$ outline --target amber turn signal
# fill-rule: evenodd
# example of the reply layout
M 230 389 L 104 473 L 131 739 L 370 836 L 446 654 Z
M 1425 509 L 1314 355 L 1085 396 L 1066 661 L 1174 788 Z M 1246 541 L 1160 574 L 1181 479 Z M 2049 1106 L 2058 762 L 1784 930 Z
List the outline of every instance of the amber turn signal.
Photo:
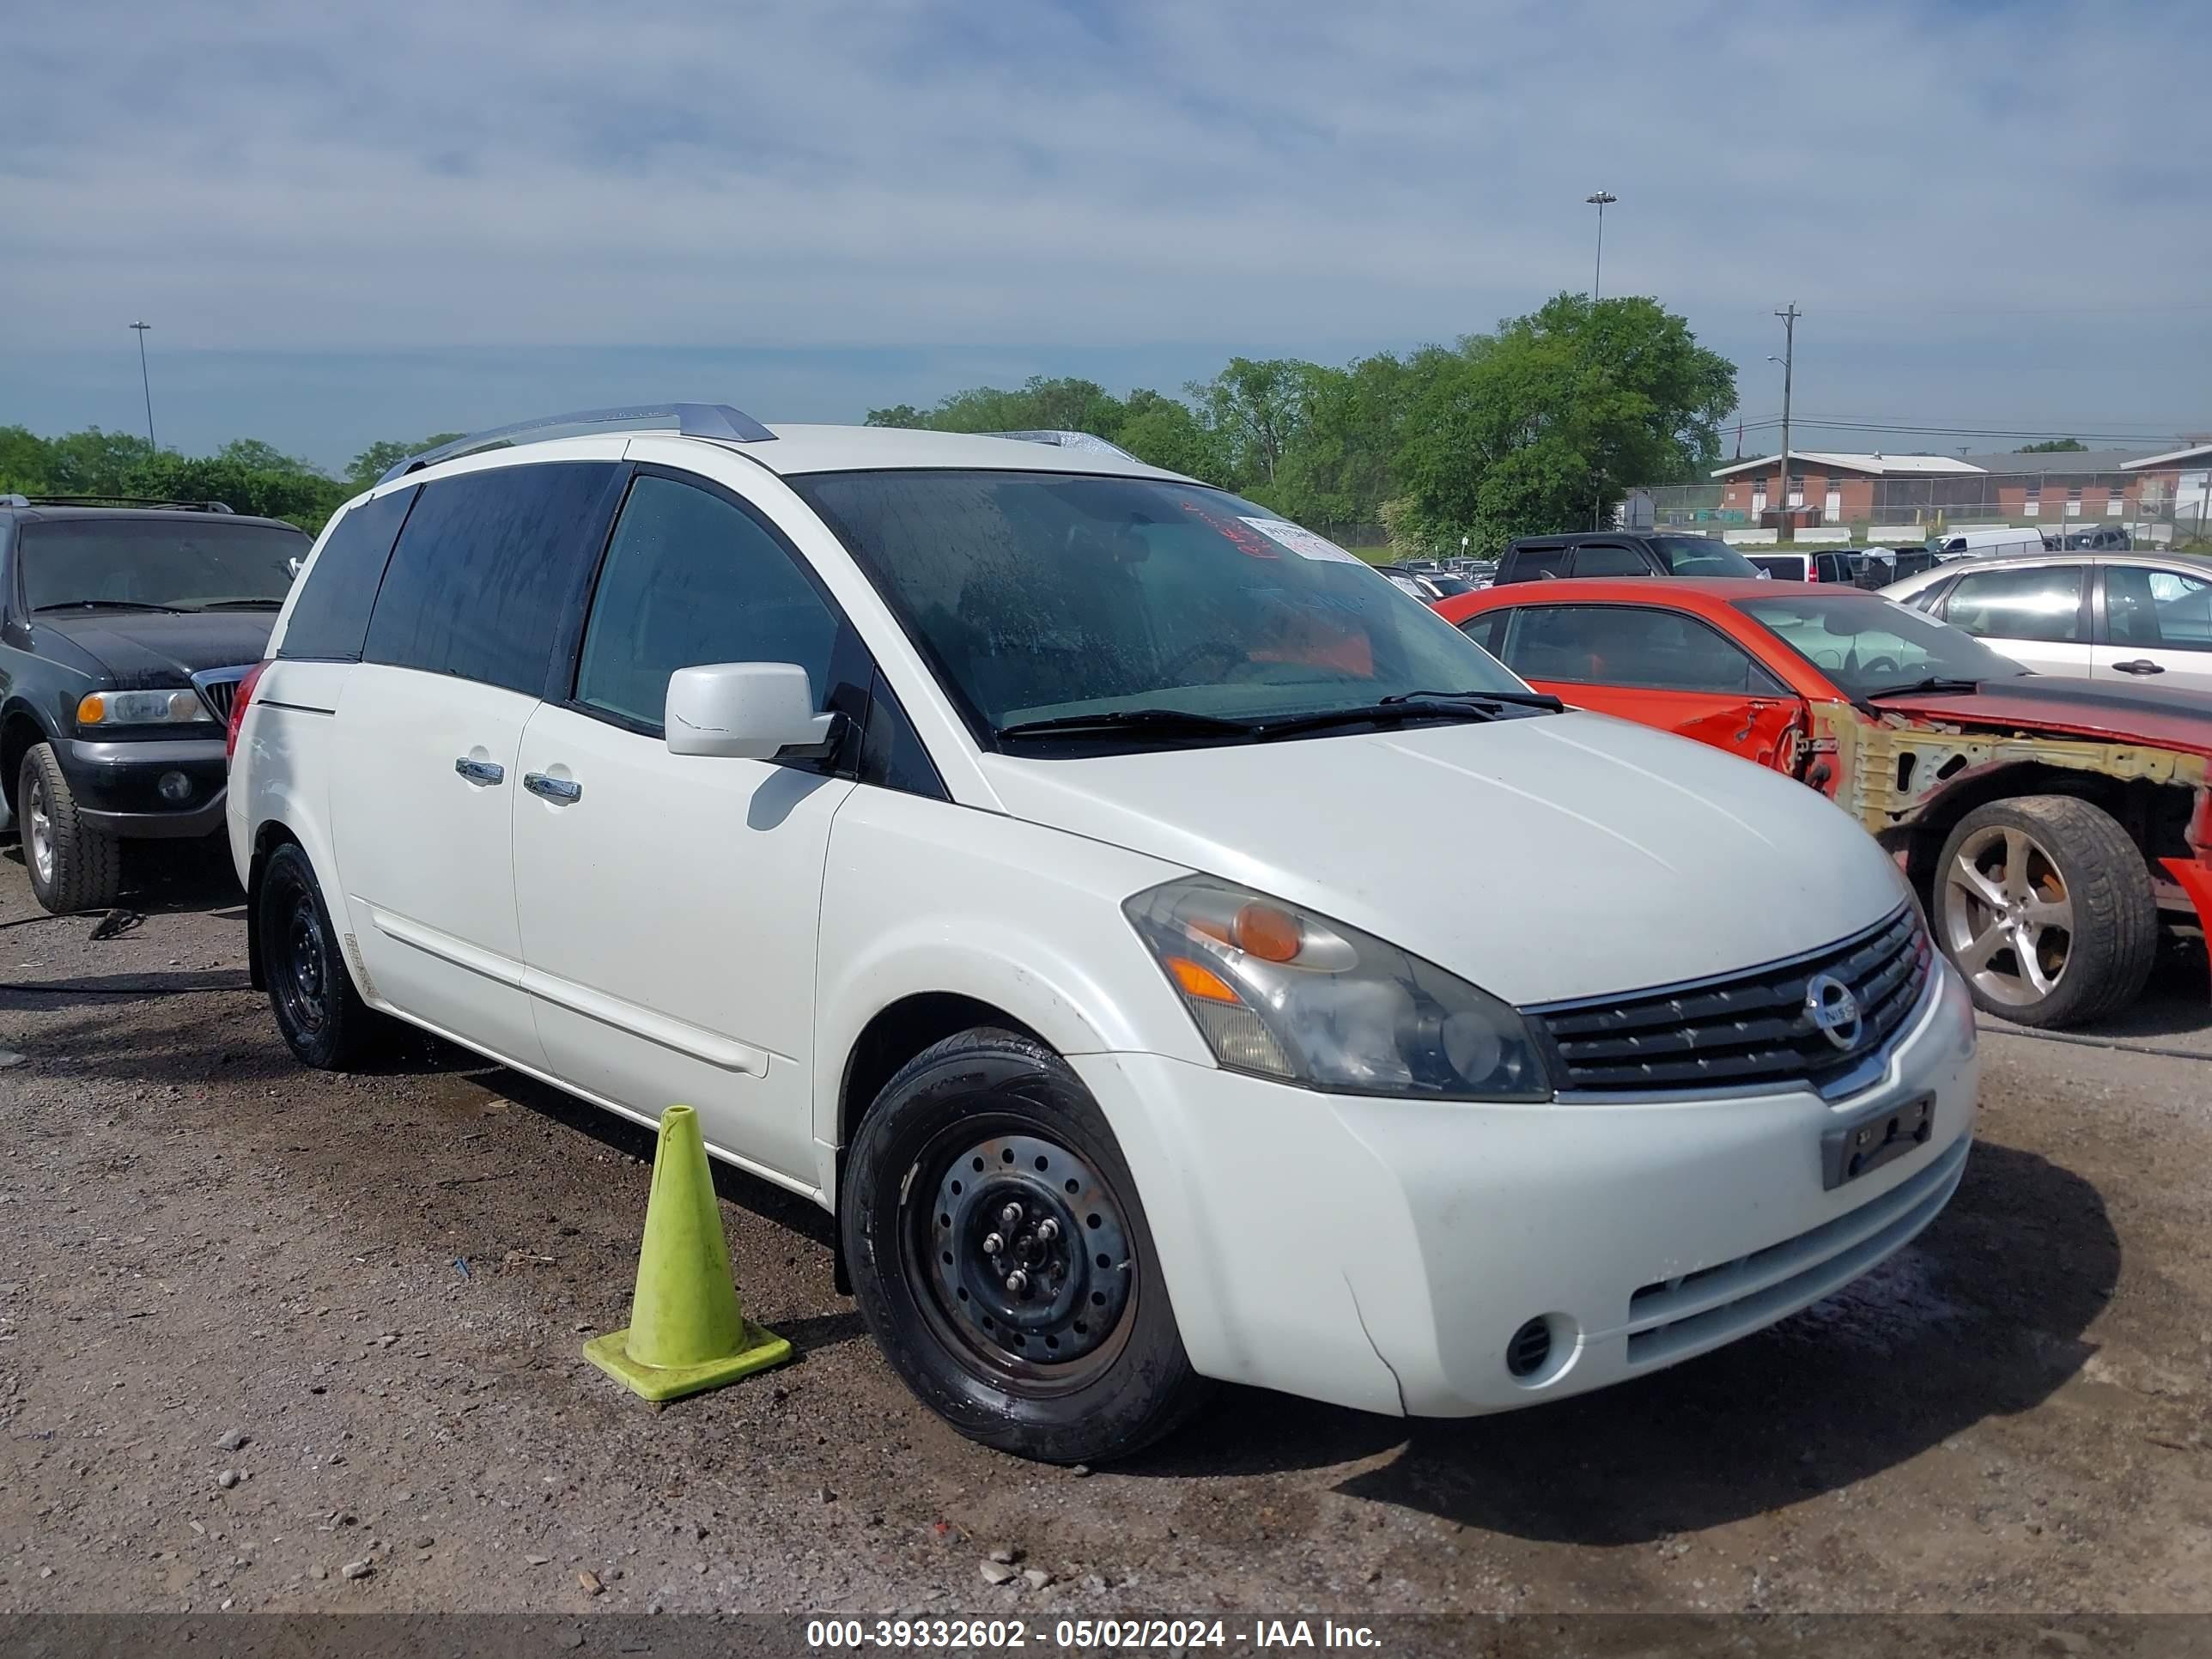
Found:
M 1256 902 L 1246 903 L 1237 911 L 1231 929 L 1232 942 L 1241 950 L 1270 962 L 1288 963 L 1298 957 L 1304 940 L 1302 926 L 1295 916 L 1274 906 Z

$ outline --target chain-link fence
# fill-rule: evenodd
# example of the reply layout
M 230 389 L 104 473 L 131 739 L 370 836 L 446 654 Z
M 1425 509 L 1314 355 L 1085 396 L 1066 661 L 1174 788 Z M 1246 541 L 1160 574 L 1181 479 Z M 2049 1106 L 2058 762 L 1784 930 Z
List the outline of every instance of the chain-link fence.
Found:
M 1875 544 L 1918 542 L 1971 529 L 2010 526 L 2060 545 L 2118 544 L 2118 532 L 2130 546 L 2212 551 L 2212 470 L 2205 467 L 2111 471 L 1956 472 L 1885 477 L 1829 473 L 1809 459 L 1801 473 L 1794 465 L 1788 505 L 1770 500 L 1771 478 L 1644 487 L 1629 492 L 1620 515 L 1626 525 L 1688 529 L 1749 545 L 1785 538 L 1807 543 Z

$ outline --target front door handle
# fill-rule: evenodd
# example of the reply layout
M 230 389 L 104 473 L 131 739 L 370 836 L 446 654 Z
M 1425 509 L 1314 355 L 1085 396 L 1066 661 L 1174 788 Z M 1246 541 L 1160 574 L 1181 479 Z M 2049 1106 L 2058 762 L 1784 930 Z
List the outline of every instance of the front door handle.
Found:
M 2115 671 L 2136 675 L 2153 675 L 2161 673 L 2166 671 L 2162 665 L 2148 659 L 2137 659 L 2130 661 L 2117 663 L 2112 665 Z
M 572 804 L 580 798 L 582 791 L 580 783 L 571 780 L 556 778 L 542 773 L 528 772 L 524 776 L 524 787 L 531 793 L 556 804 Z
M 455 758 L 454 768 L 457 774 L 471 783 L 483 785 L 497 785 L 504 781 L 504 768 L 500 763 L 477 760 L 465 757 Z

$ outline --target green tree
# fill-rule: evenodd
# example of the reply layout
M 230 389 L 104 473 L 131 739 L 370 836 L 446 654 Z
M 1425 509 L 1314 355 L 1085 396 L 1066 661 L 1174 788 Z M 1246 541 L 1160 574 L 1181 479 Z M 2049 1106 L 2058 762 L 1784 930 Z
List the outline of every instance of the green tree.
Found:
M 1290 359 L 1257 360 L 1234 356 L 1211 381 L 1192 382 L 1185 388 L 1199 403 L 1209 425 L 1224 439 L 1237 483 L 1245 487 L 1274 484 L 1285 453 L 1297 440 L 1304 426 L 1320 369 L 1311 363 Z
M 299 458 L 286 455 L 267 442 L 256 439 L 234 439 L 221 447 L 212 459 L 254 471 L 327 476 L 312 463 Z
M 1015 390 L 981 386 L 951 393 L 926 413 L 908 404 L 870 411 L 864 419 L 868 425 L 917 428 L 951 432 L 982 433 L 1013 430 L 1078 430 L 1111 440 L 1126 418 L 1126 406 L 1095 382 L 1078 378 L 1049 379 L 1036 375 Z
M 48 491 L 47 477 L 51 459 L 51 446 L 47 441 L 21 425 L 0 426 L 0 493 L 45 493 Z
M 381 441 L 370 445 L 350 461 L 345 476 L 355 491 L 368 486 L 392 466 L 414 456 L 465 435 L 458 432 L 444 432 L 416 441 Z
M 1127 415 L 1112 441 L 1149 464 L 1212 483 L 1224 482 L 1231 476 L 1231 459 L 1218 434 L 1200 422 L 1192 408 L 1180 400 L 1146 388 L 1133 392 L 1126 404 Z
M 1470 533 L 1486 548 L 1516 535 L 1564 529 L 1599 520 L 1629 484 L 1708 466 L 1718 453 L 1718 422 L 1735 403 L 1735 369 L 1727 360 L 1698 345 L 1685 320 L 1644 297 L 1592 301 L 1563 293 L 1531 316 L 1507 320 L 1492 335 L 1463 339 L 1452 361 L 1441 361 L 1409 408 L 1397 465 L 1413 525 L 1432 538 Z
M 2045 453 L 2085 452 L 2088 447 L 2074 437 L 2069 437 L 2027 444 L 2016 450 L 2015 453 Z
M 58 495 L 113 495 L 131 493 L 124 487 L 131 471 L 157 453 L 146 440 L 131 434 L 106 432 L 95 426 L 48 441 L 45 492 Z

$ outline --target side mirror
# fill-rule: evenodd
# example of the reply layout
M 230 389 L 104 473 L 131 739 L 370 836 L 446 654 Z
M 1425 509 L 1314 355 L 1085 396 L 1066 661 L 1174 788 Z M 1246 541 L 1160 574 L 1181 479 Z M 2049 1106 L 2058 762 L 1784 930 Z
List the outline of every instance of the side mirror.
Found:
M 671 674 L 666 699 L 665 725 L 666 746 L 676 754 L 769 760 L 791 749 L 820 750 L 835 739 L 840 716 L 817 713 L 806 671 L 791 663 L 748 662 L 684 667 Z
M 291 578 L 295 580 L 304 568 L 305 560 L 300 556 L 295 556 L 288 558 L 286 562 L 289 573 Z

